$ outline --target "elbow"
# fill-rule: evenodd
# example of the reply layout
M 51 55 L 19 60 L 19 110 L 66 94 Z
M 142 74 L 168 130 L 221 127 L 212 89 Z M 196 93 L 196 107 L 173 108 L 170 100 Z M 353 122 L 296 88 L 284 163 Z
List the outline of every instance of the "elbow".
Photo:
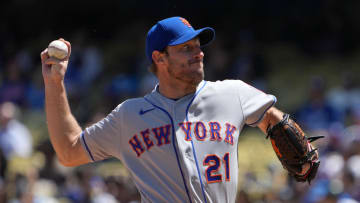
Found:
M 74 164 L 71 160 L 72 159 L 67 158 L 63 155 L 64 156 L 57 155 L 57 158 L 59 162 L 62 166 L 69 167 L 73 167 L 78 166 Z
M 87 155 L 79 143 L 72 145 L 71 147 L 61 151 L 61 153 L 57 153 L 57 157 L 60 164 L 66 167 L 74 167 L 79 166 L 84 164 L 89 163 L 89 159 L 88 159 Z
M 73 167 L 81 165 L 81 154 L 82 147 L 80 142 L 79 135 L 69 136 L 68 135 L 69 139 L 64 142 L 53 142 L 54 144 L 54 150 L 55 148 L 57 158 L 60 164 L 66 167 Z
M 58 159 L 59 163 L 65 167 L 76 167 L 87 163 L 89 162 L 82 162 L 78 160 L 70 160 Z
M 71 148 L 67 150 L 63 150 L 62 153 L 57 153 L 57 158 L 60 164 L 66 167 L 75 167 L 80 165 L 82 165 L 78 162 L 76 154 L 77 155 L 76 151 L 70 149 L 73 149 Z

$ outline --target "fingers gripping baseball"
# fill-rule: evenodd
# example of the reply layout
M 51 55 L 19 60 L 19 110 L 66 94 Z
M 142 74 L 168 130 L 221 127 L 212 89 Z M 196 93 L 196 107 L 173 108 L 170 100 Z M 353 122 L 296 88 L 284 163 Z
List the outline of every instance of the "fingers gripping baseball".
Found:
M 41 51 L 42 72 L 45 82 L 58 82 L 63 81 L 67 68 L 71 52 L 71 43 L 61 38 L 58 40 L 56 40 L 51 43 L 50 43 L 48 48 L 46 48 L 42 53 Z M 59 56 L 64 56 L 60 58 Z M 56 42 L 55 45 L 53 42 Z

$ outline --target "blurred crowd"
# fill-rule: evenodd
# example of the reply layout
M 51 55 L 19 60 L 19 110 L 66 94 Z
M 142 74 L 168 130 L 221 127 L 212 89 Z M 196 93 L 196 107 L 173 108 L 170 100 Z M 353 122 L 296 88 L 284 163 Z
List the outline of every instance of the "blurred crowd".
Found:
M 145 19 L 148 3 L 139 8 L 145 16 L 136 18 L 116 28 L 117 22 L 110 22 L 111 32 L 104 34 L 92 30 L 89 24 L 75 29 L 71 27 L 61 36 L 57 36 L 52 29 L 42 29 L 42 34 L 32 39 L 19 39 L 15 32 L 22 27 L 2 21 L 0 54 L 0 202 L 20 203 L 25 202 L 97 202 L 140 202 L 140 197 L 127 172 L 118 160 L 110 160 L 75 168 L 66 168 L 60 165 L 51 146 L 47 132 L 44 108 L 44 91 L 39 54 L 54 37 L 63 37 L 72 43 L 72 52 L 65 82 L 72 112 L 83 127 L 88 126 L 102 118 L 121 102 L 128 98 L 141 96 L 152 90 L 157 80 L 147 69 L 148 63 L 145 58 L 144 49 L 144 40 L 146 32 L 155 21 L 155 17 Z M 281 63 L 284 74 L 279 78 L 293 78 L 297 76 L 285 74 L 294 67 L 283 65 L 284 61 L 275 61 L 272 48 L 284 44 L 294 48 L 293 59 L 302 60 L 304 55 L 316 61 L 324 56 L 346 60 L 354 60 L 359 47 L 358 38 L 360 31 L 356 9 L 358 3 L 354 1 L 347 1 L 343 3 L 339 1 L 295 1 L 294 5 L 286 1 L 277 1 L 270 4 L 265 1 L 257 0 L 242 4 L 233 2 L 233 7 L 238 9 L 238 13 L 221 11 L 229 6 L 211 1 L 206 4 L 210 13 L 218 13 L 221 19 L 215 15 L 193 16 L 190 10 L 182 14 L 199 26 L 213 26 L 217 32 L 217 37 L 212 45 L 204 49 L 206 80 L 240 79 L 266 92 L 270 92 L 276 96 L 282 93 L 283 89 L 273 89 L 276 85 L 272 81 L 277 80 L 279 71 L 277 65 Z M 347 203 L 360 202 L 360 83 L 358 79 L 358 72 L 353 69 L 341 68 L 337 69 L 337 84 L 320 73 L 306 75 L 309 70 L 304 66 L 304 72 L 297 70 L 298 76 L 307 79 L 302 85 L 306 92 L 296 105 L 282 108 L 294 116 L 308 135 L 325 135 L 324 139 L 317 141 L 315 145 L 319 149 L 321 164 L 316 178 L 310 185 L 295 183 L 279 165 L 275 158 L 268 166 L 266 176 L 259 177 L 249 170 L 239 188 L 238 202 L 264 202 Z M 296 90 L 288 92 L 287 98 L 291 98 L 297 94 Z M 194 8 L 200 9 L 202 3 L 194 3 Z M 89 15 L 89 22 L 97 22 L 93 16 Z M 160 13 L 163 7 L 155 8 L 151 7 Z M 353 66 L 360 66 L 360 61 Z M 100 8 L 107 6 L 100 4 Z M 130 8 L 133 4 L 127 3 Z M 280 99 L 279 104 L 285 101 Z

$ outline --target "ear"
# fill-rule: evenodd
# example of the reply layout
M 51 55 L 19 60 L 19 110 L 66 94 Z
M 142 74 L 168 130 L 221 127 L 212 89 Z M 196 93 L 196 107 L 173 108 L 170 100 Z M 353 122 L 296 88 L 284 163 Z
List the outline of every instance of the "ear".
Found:
M 154 52 L 153 50 L 152 56 L 152 60 L 153 60 L 155 64 L 163 63 L 165 62 L 164 57 L 165 57 L 163 53 L 160 52 L 155 50 Z

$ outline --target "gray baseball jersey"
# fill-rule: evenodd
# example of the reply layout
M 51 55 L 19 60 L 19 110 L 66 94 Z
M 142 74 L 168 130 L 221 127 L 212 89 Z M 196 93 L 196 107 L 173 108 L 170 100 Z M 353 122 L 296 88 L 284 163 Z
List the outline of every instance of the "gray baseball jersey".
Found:
M 238 137 L 244 125 L 256 126 L 261 120 L 265 112 L 276 102 L 276 98 L 254 88 L 239 80 L 227 80 L 214 82 L 203 81 L 199 84 L 195 93 L 176 100 L 169 99 L 160 94 L 157 86 L 153 91 L 142 98 L 129 99 L 124 102 L 114 109 L 107 117 L 83 131 L 81 138 L 82 144 L 92 161 L 97 161 L 112 157 L 118 158 L 128 169 L 142 197 L 142 202 L 235 202 L 237 192 L 238 170 L 238 159 L 237 155 Z

